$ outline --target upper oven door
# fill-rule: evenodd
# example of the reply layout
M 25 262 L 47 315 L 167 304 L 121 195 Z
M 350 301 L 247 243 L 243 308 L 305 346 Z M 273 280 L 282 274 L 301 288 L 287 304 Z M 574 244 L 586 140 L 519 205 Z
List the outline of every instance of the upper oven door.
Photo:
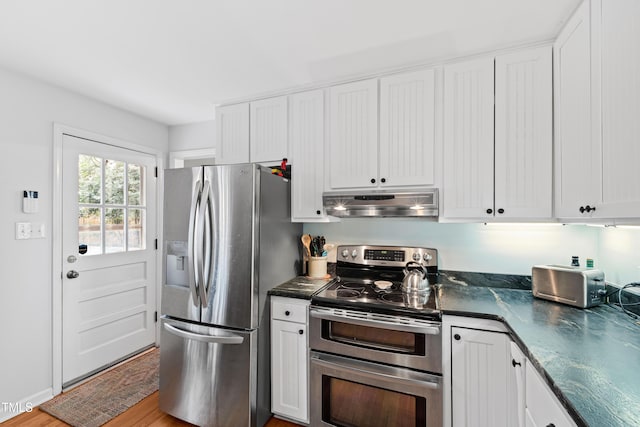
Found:
M 442 361 L 441 323 L 419 319 L 322 307 L 311 307 L 310 312 L 310 348 L 315 350 L 416 369 L 436 373 L 442 373 Z

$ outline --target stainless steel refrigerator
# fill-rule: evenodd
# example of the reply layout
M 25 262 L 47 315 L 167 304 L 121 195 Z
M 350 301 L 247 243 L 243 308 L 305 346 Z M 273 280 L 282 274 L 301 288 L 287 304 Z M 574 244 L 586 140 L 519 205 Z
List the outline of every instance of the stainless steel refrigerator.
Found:
M 301 225 L 290 223 L 290 184 L 267 169 L 253 164 L 239 164 L 167 170 L 165 174 L 164 197 L 164 266 L 161 313 L 160 372 L 160 409 L 176 417 L 201 426 L 262 426 L 270 415 L 269 312 L 267 301 L 268 290 L 296 275 L 297 271 Z

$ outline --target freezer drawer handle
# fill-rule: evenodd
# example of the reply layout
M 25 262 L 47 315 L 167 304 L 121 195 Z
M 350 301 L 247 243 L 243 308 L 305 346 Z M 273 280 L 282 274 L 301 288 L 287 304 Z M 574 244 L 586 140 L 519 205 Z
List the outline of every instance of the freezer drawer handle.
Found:
M 208 343 L 225 344 L 243 344 L 244 338 L 240 336 L 218 336 L 204 335 L 191 332 L 180 329 L 173 326 L 165 323 L 164 328 L 169 332 L 173 334 L 184 338 Z

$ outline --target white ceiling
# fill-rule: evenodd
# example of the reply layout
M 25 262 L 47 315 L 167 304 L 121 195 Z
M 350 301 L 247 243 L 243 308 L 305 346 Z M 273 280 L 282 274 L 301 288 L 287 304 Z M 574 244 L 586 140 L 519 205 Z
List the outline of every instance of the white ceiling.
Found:
M 214 118 L 214 104 L 321 81 L 326 81 L 398 66 L 420 63 L 554 37 L 581 0 L 54 0 L 1 0 L 0 5 L 0 66 L 24 73 L 170 125 L 210 120 Z

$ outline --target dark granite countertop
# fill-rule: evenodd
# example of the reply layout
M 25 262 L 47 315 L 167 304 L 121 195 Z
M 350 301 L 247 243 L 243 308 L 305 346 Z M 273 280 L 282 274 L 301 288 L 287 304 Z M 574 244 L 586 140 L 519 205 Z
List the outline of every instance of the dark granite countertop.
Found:
M 588 309 L 581 309 L 533 298 L 530 290 L 470 286 L 448 284 L 442 284 L 439 289 L 440 303 L 443 314 L 494 319 L 502 321 L 510 332 L 513 339 L 518 343 L 578 424 L 595 427 L 640 426 L 640 324 L 617 309 L 606 304 Z
M 316 293 L 326 285 L 334 280 L 334 278 L 320 279 L 314 279 L 304 276 L 298 276 L 272 289 L 267 293 L 271 296 L 277 296 L 302 299 L 311 299 L 312 295 Z

